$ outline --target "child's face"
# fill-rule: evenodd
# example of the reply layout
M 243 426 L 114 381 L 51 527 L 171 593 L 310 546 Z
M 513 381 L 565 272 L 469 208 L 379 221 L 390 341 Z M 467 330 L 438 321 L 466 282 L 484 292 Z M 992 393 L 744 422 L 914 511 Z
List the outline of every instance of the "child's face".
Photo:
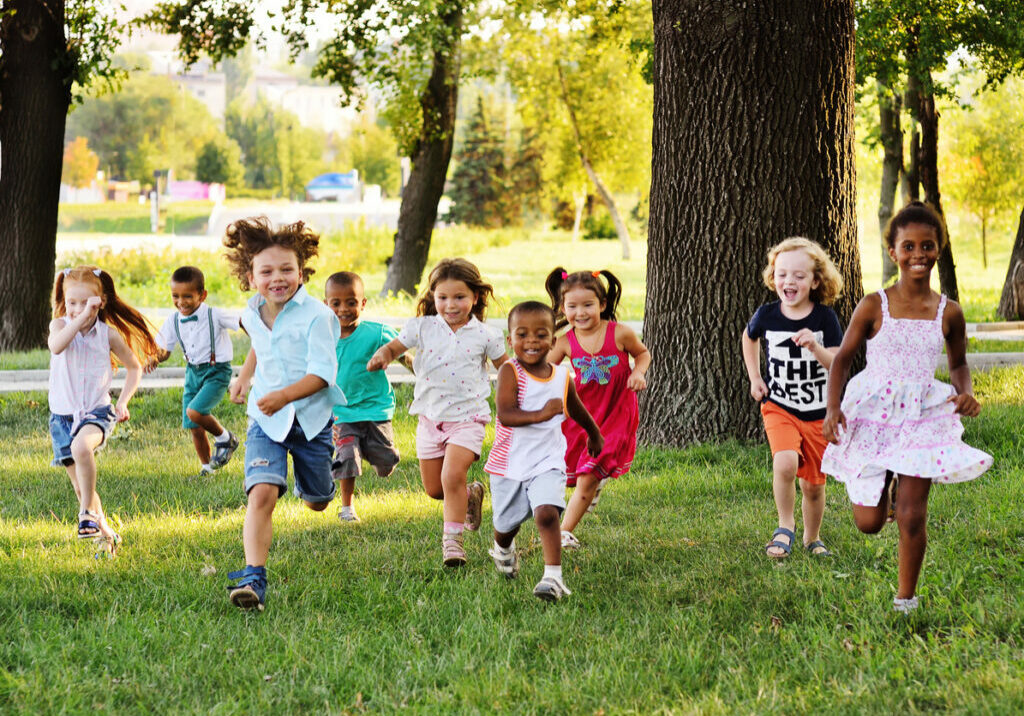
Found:
M 893 247 L 888 249 L 891 259 L 899 266 L 901 278 L 927 278 L 939 256 L 939 244 L 935 228 L 929 225 L 913 223 L 899 229 L 895 238 Z
M 555 337 L 554 323 L 551 315 L 547 312 L 535 311 L 515 312 L 510 322 L 508 340 L 514 354 L 519 362 L 525 366 L 539 365 L 545 362 L 547 354 L 553 348 Z
M 200 291 L 193 283 L 185 283 L 172 281 L 171 286 L 172 300 L 175 307 L 182 316 L 189 316 L 197 310 L 200 305 L 207 297 L 207 292 L 204 290 Z
M 810 292 L 819 286 L 819 282 L 815 275 L 813 259 L 804 250 L 794 250 L 781 253 L 776 256 L 774 268 L 774 281 L 777 295 L 785 306 L 797 309 L 805 307 L 810 301 Z
M 562 305 L 563 311 L 568 322 L 574 329 L 586 331 L 594 330 L 600 326 L 601 314 L 606 308 L 605 302 L 599 300 L 597 294 L 591 289 L 580 286 L 568 290 L 563 294 Z
M 358 324 L 361 312 L 365 306 L 366 300 L 364 296 L 364 290 L 361 284 L 353 284 L 341 286 L 333 283 L 328 283 L 325 288 L 325 303 L 336 315 L 342 329 L 353 328 Z
M 73 320 L 86 311 L 94 307 L 98 309 L 103 307 L 105 301 L 96 287 L 90 283 L 65 280 L 63 286 L 65 311 L 68 319 Z
M 449 279 L 439 281 L 434 288 L 434 301 L 437 312 L 447 323 L 454 330 L 468 323 L 472 309 L 478 298 L 465 282 L 459 280 Z
M 296 253 L 289 248 L 273 245 L 254 255 L 249 276 L 251 286 L 270 303 L 280 307 L 292 298 L 301 283 L 301 273 Z

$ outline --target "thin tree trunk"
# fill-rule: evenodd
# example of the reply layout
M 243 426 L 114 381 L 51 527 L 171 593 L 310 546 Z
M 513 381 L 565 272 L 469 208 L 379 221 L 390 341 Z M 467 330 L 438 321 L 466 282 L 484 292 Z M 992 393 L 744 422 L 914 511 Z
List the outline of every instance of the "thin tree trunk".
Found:
M 6 0 L 2 9 L 16 11 L 5 15 L 0 26 L 0 242 L 5 260 L 0 263 L 0 294 L 6 298 L 7 310 L 0 311 L 0 351 L 25 350 L 44 346 L 50 317 L 49 296 L 53 285 L 57 221 L 65 123 L 70 100 L 70 81 L 61 74 L 59 60 L 65 50 L 63 0 Z
M 653 356 L 647 390 L 642 393 L 639 436 L 646 443 L 680 445 L 688 442 L 762 436 L 761 418 L 748 393 L 739 347 L 741 332 L 758 306 L 772 298 L 759 280 L 768 247 L 788 236 L 803 235 L 819 241 L 834 259 L 847 284 L 836 309 L 845 324 L 862 293 L 855 215 L 855 159 L 853 130 L 854 0 L 831 0 L 821 3 L 750 3 L 743 0 L 654 0 L 654 123 L 644 338 Z
M 583 211 L 586 200 L 586 193 L 581 193 L 579 194 L 574 194 L 575 211 L 573 228 L 572 231 L 572 241 L 574 242 L 578 240 L 579 236 L 579 232 L 582 220 Z
M 556 62 L 556 67 L 560 83 L 562 100 L 568 112 L 571 125 L 573 129 L 578 153 L 583 167 L 607 208 L 612 219 L 621 245 L 623 259 L 629 259 L 631 255 L 630 240 L 628 230 L 618 211 L 616 204 L 612 196 L 598 176 L 592 165 L 583 143 L 579 126 L 574 109 L 570 101 L 566 79 L 560 62 Z
M 886 285 L 897 275 L 897 267 L 890 257 L 884 237 L 886 228 L 893 214 L 895 198 L 903 168 L 903 136 L 900 124 L 901 106 L 900 96 L 879 82 L 877 86 L 879 104 L 880 136 L 883 149 L 883 157 L 878 216 L 882 264 L 882 286 Z
M 983 268 L 987 268 L 987 238 L 986 234 L 987 224 L 987 216 L 982 216 L 981 221 L 981 238 L 982 250 Z
M 1016 237 L 1009 261 L 1008 269 L 997 312 L 999 316 L 1007 320 L 1024 320 L 1024 209 L 1021 210 Z
M 460 39 L 463 16 L 462 3 L 448 3 L 449 9 L 443 23 L 449 30 L 449 36 L 434 52 L 432 72 L 420 101 L 423 120 L 420 136 L 411 155 L 412 169 L 403 192 L 393 255 L 389 261 L 385 283 L 380 295 L 403 293 L 415 294 L 426 264 L 439 201 L 442 195 L 453 146 L 460 68 Z
M 930 91 L 923 94 L 918 112 L 919 122 L 921 126 L 921 141 L 919 167 L 925 202 L 931 205 L 939 214 L 945 226 L 944 212 L 942 208 L 937 165 L 938 128 L 939 116 L 935 106 L 934 94 Z M 946 230 L 947 240 L 938 260 L 938 270 L 941 289 L 951 300 L 958 301 L 959 297 L 955 267 L 947 225 Z

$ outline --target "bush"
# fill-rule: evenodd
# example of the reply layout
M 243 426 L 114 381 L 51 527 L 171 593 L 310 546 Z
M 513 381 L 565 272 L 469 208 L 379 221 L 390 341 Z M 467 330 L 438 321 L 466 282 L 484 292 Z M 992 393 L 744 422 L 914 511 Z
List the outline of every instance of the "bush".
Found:
M 589 240 L 615 239 L 618 236 L 611 216 L 607 212 L 603 212 L 586 217 L 583 222 L 583 238 Z

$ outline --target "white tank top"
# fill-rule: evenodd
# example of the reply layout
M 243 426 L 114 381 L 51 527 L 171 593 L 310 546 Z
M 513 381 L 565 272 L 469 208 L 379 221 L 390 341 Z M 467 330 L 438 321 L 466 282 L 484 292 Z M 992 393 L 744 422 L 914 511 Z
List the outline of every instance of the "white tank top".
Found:
M 52 413 L 73 416 L 76 424 L 88 412 L 111 403 L 109 393 L 112 375 L 108 325 L 98 319 L 90 330 L 83 334 L 79 331 L 62 353 L 51 354 L 49 374 L 49 408 Z
M 565 471 L 566 440 L 562 432 L 562 424 L 565 418 L 565 403 L 570 379 L 568 364 L 554 366 L 550 378 L 542 381 L 528 373 L 514 358 L 510 363 L 515 371 L 517 380 L 517 404 L 524 411 L 540 410 L 550 399 L 557 398 L 563 401 L 563 413 L 543 422 L 513 428 L 505 426 L 498 420 L 496 426 L 496 436 L 484 470 L 488 473 L 519 481 L 525 481 L 552 470 Z

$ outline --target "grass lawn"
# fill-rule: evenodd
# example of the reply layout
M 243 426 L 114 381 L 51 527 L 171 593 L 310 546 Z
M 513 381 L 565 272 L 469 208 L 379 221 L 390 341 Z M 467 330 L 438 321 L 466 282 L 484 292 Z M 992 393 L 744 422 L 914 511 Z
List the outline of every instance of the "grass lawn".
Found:
M 405 458 L 393 478 L 360 480 L 356 500 L 363 523 L 342 526 L 330 510 L 313 514 L 288 495 L 277 510 L 266 613 L 240 614 L 227 602 L 226 572 L 241 567 L 242 460 L 238 458 L 213 478 L 187 480 L 196 463 L 187 436 L 178 426 L 180 390 L 142 393 L 132 403 L 132 418 L 100 456 L 99 491 L 125 541 L 119 558 L 93 560 L 89 543 L 74 539 L 75 502 L 63 471 L 51 467 L 44 393 L 0 395 L 0 438 L 6 452 L 0 485 L 0 713 L 109 712 L 120 713 L 389 712 L 410 706 L 418 712 L 627 713 L 849 713 L 946 710 L 964 713 L 1019 713 L 1024 707 L 1024 525 L 1018 516 L 1024 463 L 1020 426 L 1024 420 L 1024 367 L 976 375 L 983 416 L 967 423 L 965 440 L 996 455 L 994 470 L 968 485 L 937 486 L 932 493 L 929 548 L 920 589 L 924 608 L 910 618 L 890 611 L 896 576 L 896 529 L 871 537 L 855 531 L 842 487 L 831 482 L 823 536 L 837 557 L 820 561 L 797 552 L 784 563 L 770 562 L 761 550 L 775 524 L 766 446 L 730 443 L 676 450 L 642 449 L 631 473 L 608 487 L 597 512 L 580 525 L 584 549 L 564 558 L 571 598 L 554 606 L 538 602 L 530 592 L 541 571 L 541 554 L 532 526 L 522 533 L 523 573 L 510 583 L 497 575 L 487 554 L 488 530 L 467 539 L 470 565 L 454 574 L 440 567 L 440 507 L 422 493 L 413 454 L 414 421 L 400 408 L 395 433 Z M 219 413 L 236 432 L 245 429 L 241 407 L 223 404 Z M 408 405 L 410 390 L 399 387 L 400 405 Z

